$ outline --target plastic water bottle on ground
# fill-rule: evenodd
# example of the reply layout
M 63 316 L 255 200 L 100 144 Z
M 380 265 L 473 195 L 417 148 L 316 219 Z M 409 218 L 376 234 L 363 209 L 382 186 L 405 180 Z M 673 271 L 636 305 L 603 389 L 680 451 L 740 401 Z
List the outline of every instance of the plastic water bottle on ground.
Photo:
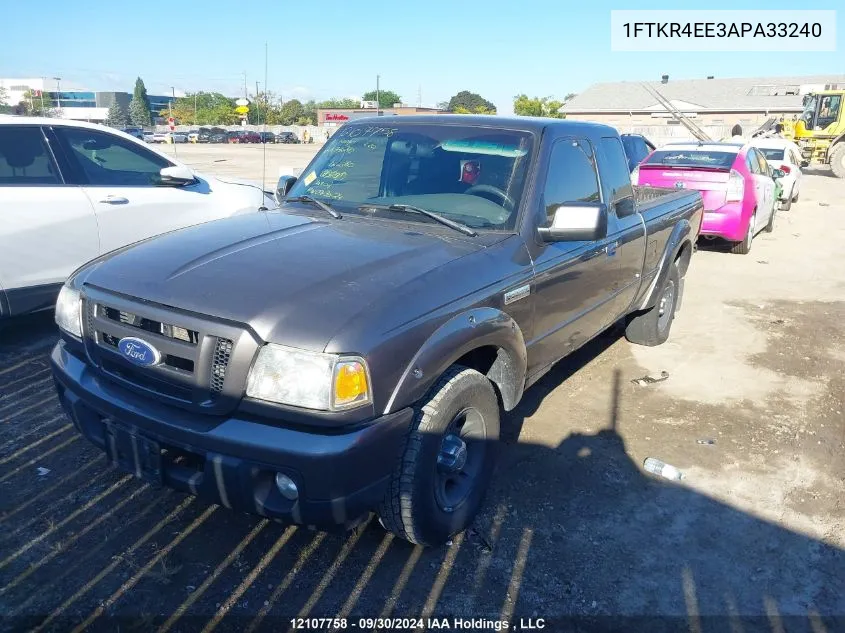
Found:
M 643 466 L 645 471 L 666 479 L 675 481 L 683 479 L 683 474 L 679 469 L 660 460 L 652 457 L 649 457 L 645 459 Z

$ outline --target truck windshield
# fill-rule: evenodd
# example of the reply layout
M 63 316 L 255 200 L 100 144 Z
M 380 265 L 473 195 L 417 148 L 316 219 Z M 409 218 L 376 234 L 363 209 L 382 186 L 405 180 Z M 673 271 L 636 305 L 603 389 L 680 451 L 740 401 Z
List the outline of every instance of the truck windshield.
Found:
M 818 103 L 817 96 L 810 96 L 806 101 L 804 109 L 799 118 L 804 122 L 807 129 L 812 129 L 816 110 Z
M 529 132 L 463 125 L 441 124 L 435 125 L 399 124 L 348 124 L 333 135 L 289 192 L 288 197 L 309 196 L 343 208 L 344 212 L 359 213 L 359 207 L 368 205 L 412 205 L 432 211 L 476 229 L 512 230 L 525 184 L 534 141 Z M 403 214 L 402 219 L 428 222 L 425 216 Z
M 671 149 L 655 151 L 649 156 L 644 165 L 654 166 L 695 168 L 727 169 L 731 167 L 737 156 L 736 152 L 683 150 Z

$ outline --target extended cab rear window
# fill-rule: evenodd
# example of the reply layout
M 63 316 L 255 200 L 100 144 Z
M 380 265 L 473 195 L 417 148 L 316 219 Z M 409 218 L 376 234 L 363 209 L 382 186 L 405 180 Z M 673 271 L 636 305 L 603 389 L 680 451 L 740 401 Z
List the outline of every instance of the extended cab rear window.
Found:
M 643 164 L 648 165 L 657 165 L 671 167 L 675 166 L 693 168 L 708 168 L 729 169 L 733 164 L 737 156 L 737 152 L 720 151 L 676 149 L 657 150 L 649 156 Z

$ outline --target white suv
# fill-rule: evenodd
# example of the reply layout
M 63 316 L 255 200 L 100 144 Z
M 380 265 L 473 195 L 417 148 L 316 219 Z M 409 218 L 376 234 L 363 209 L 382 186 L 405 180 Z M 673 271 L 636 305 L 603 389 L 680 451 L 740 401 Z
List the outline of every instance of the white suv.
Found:
M 0 116 L 0 318 L 51 308 L 61 286 L 70 273 L 85 262 L 114 249 L 165 232 L 237 214 L 255 212 L 273 204 L 258 185 L 204 176 L 127 134 L 101 125 L 57 119 L 9 116 Z

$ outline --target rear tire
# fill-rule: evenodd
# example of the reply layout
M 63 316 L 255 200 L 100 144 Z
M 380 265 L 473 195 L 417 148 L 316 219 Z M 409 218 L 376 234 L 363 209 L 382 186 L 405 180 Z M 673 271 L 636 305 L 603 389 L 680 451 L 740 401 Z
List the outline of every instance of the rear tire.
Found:
M 756 223 L 756 210 L 750 220 L 745 239 L 743 241 L 734 243 L 731 249 L 732 254 L 747 254 L 750 252 L 754 236 L 754 227 Z
M 791 202 L 794 203 L 798 201 L 800 193 L 800 189 L 798 192 L 795 192 L 791 199 Z M 793 192 L 794 190 L 794 185 L 793 187 Z
M 788 211 L 791 207 L 793 201 L 792 192 L 791 190 L 790 195 L 790 196 L 785 199 L 781 202 L 780 210 L 783 211 Z
M 415 408 L 415 415 L 402 453 L 399 458 L 378 514 L 384 528 L 412 543 L 428 546 L 440 545 L 469 526 L 481 505 L 493 471 L 500 424 L 498 399 L 490 381 L 478 371 L 461 366 L 452 366 L 433 386 L 422 403 Z
M 829 155 L 829 163 L 832 171 L 837 177 L 845 179 L 845 142 L 839 142 L 832 150 Z
M 661 288 L 656 305 L 647 311 L 629 316 L 626 326 L 625 335 L 628 341 L 642 346 L 656 346 L 662 344 L 668 339 L 675 312 L 680 291 L 680 275 L 676 263 L 672 263 L 669 274 Z

